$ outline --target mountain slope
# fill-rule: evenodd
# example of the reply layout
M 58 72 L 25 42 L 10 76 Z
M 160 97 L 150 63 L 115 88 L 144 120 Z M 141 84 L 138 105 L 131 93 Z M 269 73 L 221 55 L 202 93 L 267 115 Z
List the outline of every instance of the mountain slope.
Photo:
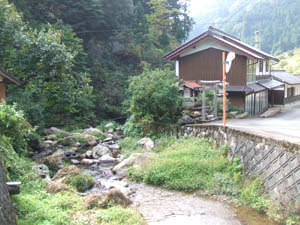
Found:
M 196 24 L 190 37 L 198 35 L 206 29 L 210 25 L 214 26 L 228 32 L 240 37 L 244 41 L 254 46 L 254 32 L 260 30 L 262 50 L 277 55 L 281 53 L 295 48 L 300 46 L 300 14 L 298 13 L 300 10 L 300 0 L 254 0 L 250 1 L 246 0 L 216 0 L 214 5 L 213 5 L 199 16 L 195 17 Z
M 282 54 L 277 57 L 281 60 L 280 61 L 277 65 L 274 66 L 275 69 L 283 69 L 290 73 L 295 74 L 300 74 L 300 48 L 299 48 L 292 50 Z

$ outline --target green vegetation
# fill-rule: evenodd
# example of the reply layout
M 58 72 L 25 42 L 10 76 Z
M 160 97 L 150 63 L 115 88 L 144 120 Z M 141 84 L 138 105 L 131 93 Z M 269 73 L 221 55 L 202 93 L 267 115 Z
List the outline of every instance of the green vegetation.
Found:
M 118 225 L 122 224 L 139 225 L 144 225 L 146 224 L 144 220 L 140 214 L 135 209 L 129 208 L 123 208 L 119 206 L 115 206 L 110 208 L 106 210 L 100 211 L 98 215 L 97 215 L 99 219 L 100 224 L 107 225 Z
M 23 112 L 21 111 L 16 110 L 16 106 L 7 105 L 4 101 L 0 103 L 0 129 L 1 135 L 3 135 L 10 139 L 10 144 L 11 142 L 12 146 L 17 153 L 22 154 L 26 153 L 27 145 L 27 140 L 28 142 L 30 136 L 34 131 L 34 129 L 25 120 Z
M 188 38 L 193 22 L 188 15 L 187 6 L 189 0 L 110 0 L 79 0 L 75 2 L 70 0 L 8 0 L 11 5 L 7 5 L 7 0 L 1 0 L 2 10 L 0 21 L 2 29 L 0 33 L 1 67 L 7 70 L 19 78 L 23 83 L 21 88 L 9 88 L 8 102 L 17 102 L 20 108 L 24 110 L 26 116 L 30 122 L 40 127 L 61 126 L 85 127 L 89 124 L 95 125 L 104 119 L 113 119 L 127 116 L 127 110 L 123 108 L 123 103 L 128 97 L 127 91 L 129 83 L 129 79 L 142 73 L 144 67 L 157 68 L 169 67 L 168 63 L 163 62 L 162 56 Z
M 38 225 L 45 224 L 50 225 L 54 224 L 59 225 L 67 225 L 76 224 L 74 219 L 71 218 L 72 213 L 78 211 L 83 208 L 82 200 L 73 194 L 68 192 L 60 193 L 53 195 L 47 193 L 40 188 L 33 193 L 28 194 L 24 193 L 14 196 L 13 200 L 16 206 L 16 211 L 19 218 L 19 225 Z
M 153 158 L 151 164 L 142 170 L 131 169 L 130 174 L 134 179 L 143 181 L 149 184 L 160 185 L 177 190 L 190 191 L 202 190 L 210 193 L 211 194 L 227 194 L 237 196 L 241 184 L 242 172 L 239 163 L 231 164 L 229 160 L 222 155 L 219 150 L 213 148 L 209 142 L 195 138 L 189 139 L 182 139 L 163 149 L 161 148 L 159 153 Z
M 151 71 L 147 69 L 138 77 L 132 78 L 129 86 L 130 102 L 130 111 L 137 119 L 142 120 L 148 120 L 158 122 L 166 121 L 171 122 L 175 120 L 178 112 L 178 108 L 180 104 L 181 100 L 176 82 L 175 74 L 170 70 L 158 70 Z
M 134 77 L 131 80 L 128 91 L 130 100 L 125 103 L 130 106 L 130 111 L 132 115 L 128 120 L 124 126 L 125 136 L 138 136 L 147 134 L 154 135 L 160 133 L 156 128 L 161 127 L 161 123 L 168 125 L 175 122 L 180 115 L 179 110 L 181 99 L 176 81 L 177 81 L 175 73 L 168 69 L 159 69 L 153 70 L 145 69 L 142 75 Z
M 285 70 L 290 73 L 297 75 L 300 74 L 300 50 L 299 48 L 295 48 L 297 49 L 291 50 L 280 55 L 278 57 L 280 60 L 280 62 L 274 66 L 274 69 L 281 69 Z
M 133 137 L 129 136 L 131 137 L 127 137 L 121 140 L 120 143 L 119 143 L 122 150 L 122 156 L 125 156 L 123 157 L 128 158 L 131 154 L 136 153 L 140 153 L 144 151 L 143 148 L 143 146 L 136 143 L 142 138 L 137 137 Z
M 68 177 L 65 181 L 65 183 L 70 185 L 74 187 L 77 191 L 82 192 L 83 192 L 93 187 L 95 183 L 94 179 L 88 174 L 80 173 L 80 174 L 73 176 Z

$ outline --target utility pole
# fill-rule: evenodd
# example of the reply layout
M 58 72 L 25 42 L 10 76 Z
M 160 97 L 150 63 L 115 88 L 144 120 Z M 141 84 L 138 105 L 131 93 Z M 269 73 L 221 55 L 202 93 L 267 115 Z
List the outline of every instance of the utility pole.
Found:
M 223 121 L 225 127 L 226 125 L 226 62 L 227 64 L 225 57 L 226 57 L 225 52 L 222 52 L 222 56 L 223 68 Z

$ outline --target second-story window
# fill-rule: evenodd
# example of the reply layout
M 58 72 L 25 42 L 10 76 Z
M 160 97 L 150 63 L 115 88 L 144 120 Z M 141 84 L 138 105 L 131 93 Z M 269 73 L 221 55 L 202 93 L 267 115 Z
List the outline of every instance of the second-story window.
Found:
M 269 72 L 269 61 L 267 59 L 266 64 L 266 72 Z
M 263 72 L 263 61 L 259 61 L 259 71 L 260 73 Z

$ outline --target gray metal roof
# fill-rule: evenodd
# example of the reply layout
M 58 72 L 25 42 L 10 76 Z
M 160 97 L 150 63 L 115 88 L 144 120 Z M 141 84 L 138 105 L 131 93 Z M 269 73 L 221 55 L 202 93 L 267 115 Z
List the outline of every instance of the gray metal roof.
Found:
M 273 89 L 284 85 L 285 84 L 281 82 L 276 80 L 270 79 L 266 79 L 268 80 L 261 80 L 257 81 L 257 85 L 258 84 L 268 89 Z
M 235 86 L 227 85 L 226 87 L 226 91 L 229 92 L 252 92 L 253 90 L 246 86 Z
M 271 74 L 274 78 L 274 79 L 278 80 L 287 84 L 293 85 L 294 84 L 300 84 L 300 78 L 283 70 L 273 70 L 272 69 Z
M 259 85 L 255 83 L 251 84 L 249 84 L 248 87 L 249 88 L 252 90 L 254 91 L 252 92 L 259 92 L 265 90 L 266 90 L 266 88 Z

